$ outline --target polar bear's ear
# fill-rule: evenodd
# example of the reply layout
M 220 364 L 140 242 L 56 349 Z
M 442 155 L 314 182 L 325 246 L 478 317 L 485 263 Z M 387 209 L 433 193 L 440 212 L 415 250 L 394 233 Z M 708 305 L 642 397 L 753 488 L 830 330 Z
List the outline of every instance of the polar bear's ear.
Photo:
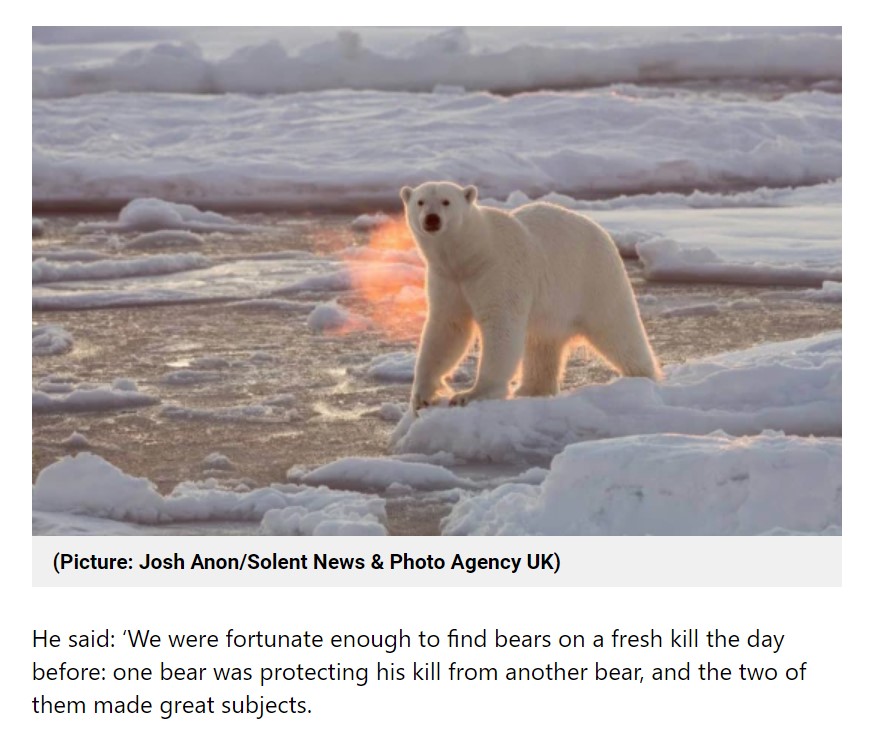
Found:
M 472 185 L 464 188 L 463 193 L 466 200 L 470 204 L 474 204 L 477 200 L 478 191 L 475 186 Z
M 412 188 L 408 186 L 404 186 L 400 191 L 401 198 L 406 205 L 409 201 L 413 192 Z

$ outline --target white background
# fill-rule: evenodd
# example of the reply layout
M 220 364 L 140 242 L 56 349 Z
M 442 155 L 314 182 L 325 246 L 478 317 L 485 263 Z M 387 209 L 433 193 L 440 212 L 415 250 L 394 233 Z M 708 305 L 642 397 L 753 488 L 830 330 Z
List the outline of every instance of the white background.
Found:
M 873 486 L 869 463 L 872 407 L 871 352 L 864 336 L 872 334 L 873 244 L 867 219 L 872 209 L 872 115 L 867 104 L 874 68 L 868 24 L 846 12 L 826 17 L 750 2 L 733 4 L 733 17 L 716 14 L 720 7 L 687 12 L 683 5 L 628 3 L 601 11 L 591 3 L 548 13 L 544 4 L 518 22 L 563 24 L 618 23 L 839 23 L 845 20 L 845 164 L 845 270 L 847 391 L 843 586 L 839 588 L 550 588 L 526 589 L 397 588 L 296 589 L 36 588 L 31 586 L 28 480 L 24 464 L 27 438 L 18 426 L 29 415 L 24 360 L 9 364 L 5 449 L 13 470 L 3 560 L 5 583 L 5 646 L 13 652 L 3 657 L 3 722 L 8 732 L 155 732 L 207 727 L 212 732 L 285 732 L 298 728 L 313 732 L 495 732 L 570 731 L 703 733 L 710 732 L 854 733 L 871 731 L 873 667 Z M 692 683 L 672 685 L 616 683 L 467 684 L 463 683 L 376 685 L 329 684 L 288 689 L 313 704 L 312 715 L 257 723 L 235 718 L 185 719 L 160 723 L 154 717 L 36 719 L 28 708 L 36 688 L 32 680 L 32 630 L 46 628 L 64 633 L 133 626 L 165 631 L 189 629 L 222 633 L 228 628 L 296 631 L 308 629 L 372 632 L 497 628 L 527 632 L 637 632 L 674 627 L 720 628 L 747 633 L 757 628 L 786 635 L 781 654 L 696 651 L 679 657 L 669 649 L 629 652 L 629 660 L 677 662 L 707 660 L 731 666 L 744 660 L 763 665 L 809 662 L 804 683 Z M 374 3 L 303 9 L 297 4 L 246 3 L 238 13 L 229 5 L 151 2 L 146 14 L 140 5 L 42 2 L 31 14 L 33 24 L 104 24 L 225 22 L 242 24 L 489 23 L 509 20 L 509 9 L 499 4 L 407 3 L 379 12 Z M 26 110 L 31 102 L 25 75 L 31 53 L 27 28 L 7 22 L 3 55 L 12 104 L 7 106 L 7 172 L 3 185 L 8 219 L 16 224 L 5 245 L 14 262 L 4 270 L 3 292 L 15 356 L 25 354 L 23 317 L 30 289 L 21 275 L 29 265 L 23 223 L 29 196 Z M 562 661 L 571 654 L 549 651 L 496 655 L 495 666 Z M 607 648 L 603 657 L 590 650 L 567 659 L 623 664 L 624 654 Z M 389 656 L 362 653 L 362 661 L 414 658 L 415 651 Z M 151 658 L 184 664 L 181 655 L 160 649 Z M 444 653 L 422 659 L 465 660 L 474 653 Z M 316 656 L 316 660 L 356 662 L 355 654 Z M 179 685 L 179 696 L 198 697 L 196 689 Z M 87 687 L 77 684 L 76 697 L 88 698 Z M 143 696 L 168 697 L 144 686 Z M 57 662 L 74 656 L 59 648 Z

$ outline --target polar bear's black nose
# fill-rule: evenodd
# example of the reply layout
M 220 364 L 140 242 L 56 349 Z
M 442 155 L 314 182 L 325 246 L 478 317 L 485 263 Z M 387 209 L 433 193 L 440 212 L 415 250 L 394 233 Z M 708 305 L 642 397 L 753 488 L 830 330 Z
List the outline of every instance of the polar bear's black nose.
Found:
M 435 232 L 439 230 L 441 226 L 441 219 L 439 215 L 433 213 L 426 216 L 424 222 L 424 229 L 429 232 Z

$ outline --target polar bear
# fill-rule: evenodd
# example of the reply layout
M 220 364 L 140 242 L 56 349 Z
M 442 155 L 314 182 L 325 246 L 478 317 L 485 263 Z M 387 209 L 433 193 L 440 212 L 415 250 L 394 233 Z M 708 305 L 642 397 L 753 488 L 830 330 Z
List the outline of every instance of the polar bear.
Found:
M 413 412 L 430 405 L 446 386 L 445 379 L 468 350 L 478 328 L 481 340 L 481 355 L 474 387 L 451 397 L 450 405 L 463 405 L 476 400 L 505 398 L 522 359 L 522 376 L 516 396 L 546 396 L 558 393 L 570 344 L 584 340 L 623 375 L 659 379 L 661 373 L 642 324 L 634 294 L 619 253 L 607 232 L 588 218 L 558 206 L 542 203 L 530 204 L 508 212 L 477 204 L 477 188 L 446 182 L 431 182 L 401 189 L 408 226 L 426 262 L 428 312 L 417 357 L 411 400 Z

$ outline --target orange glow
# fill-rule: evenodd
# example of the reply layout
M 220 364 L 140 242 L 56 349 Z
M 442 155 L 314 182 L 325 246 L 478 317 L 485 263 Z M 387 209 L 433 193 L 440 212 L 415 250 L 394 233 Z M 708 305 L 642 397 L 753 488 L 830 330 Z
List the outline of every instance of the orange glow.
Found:
M 368 245 L 360 248 L 350 248 L 341 253 L 350 270 L 354 297 L 364 301 L 364 310 L 377 328 L 394 339 L 414 339 L 419 335 L 426 313 L 426 302 L 424 290 L 425 268 L 404 219 L 393 219 L 377 227 L 370 233 Z
M 383 251 L 415 250 L 415 244 L 404 219 L 399 218 L 390 220 L 374 229 L 371 233 L 369 247 Z

